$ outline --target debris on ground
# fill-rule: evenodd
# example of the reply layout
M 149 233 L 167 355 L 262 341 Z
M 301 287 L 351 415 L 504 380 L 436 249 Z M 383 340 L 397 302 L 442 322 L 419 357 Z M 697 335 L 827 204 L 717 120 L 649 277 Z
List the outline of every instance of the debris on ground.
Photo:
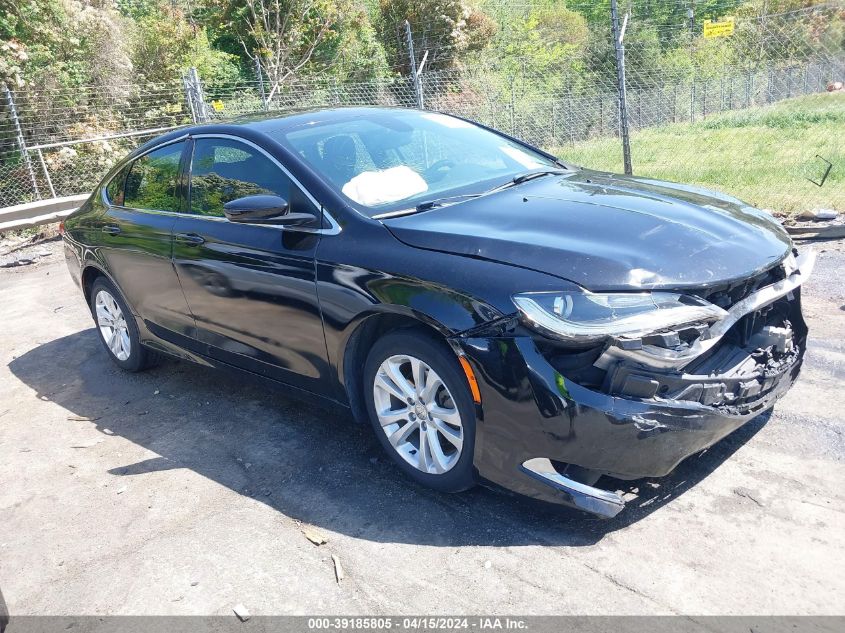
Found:
M 123 486 L 115 492 L 119 495 L 123 493 L 127 490 L 127 486 Z
M 72 445 L 71 448 L 75 448 L 79 449 L 86 448 L 90 448 L 95 446 L 105 441 L 103 438 L 96 438 L 98 439 L 91 440 L 87 442 L 84 442 Z
M 20 257 L 1 263 L 0 267 L 7 268 L 29 265 L 35 263 L 34 259 L 27 257 Z
M 808 209 L 799 214 L 797 218 L 804 220 L 832 220 L 837 218 L 838 212 L 833 209 Z
M 333 554 L 332 553 L 331 558 L 333 562 L 336 580 L 339 584 L 345 577 L 343 568 L 340 561 L 339 557 Z
M 92 422 L 100 419 L 100 417 L 91 417 L 85 416 L 74 415 L 66 417 L 68 421 L 79 421 Z
M 764 504 L 756 498 L 755 493 L 745 488 L 741 487 L 733 488 L 733 493 L 740 497 L 748 499 L 756 504 L 761 507 L 764 507 Z
M 0 268 L 10 268 L 35 264 L 40 259 L 44 259 L 53 255 L 57 246 L 50 245 L 50 241 L 58 241 L 55 237 L 47 237 L 45 242 L 45 236 L 40 233 L 32 237 L 20 236 L 0 236 Z
M 837 214 L 833 218 L 827 219 L 814 218 L 808 220 L 804 214 L 788 221 L 783 224 L 788 233 L 795 238 L 802 239 L 836 239 L 845 237 L 845 214 Z
M 303 535 L 312 543 L 318 546 L 327 543 L 327 538 L 323 534 L 312 527 L 307 526 L 302 529 Z
M 247 609 L 242 603 L 238 603 L 232 608 L 237 617 L 243 622 L 245 622 L 249 620 L 251 616 Z

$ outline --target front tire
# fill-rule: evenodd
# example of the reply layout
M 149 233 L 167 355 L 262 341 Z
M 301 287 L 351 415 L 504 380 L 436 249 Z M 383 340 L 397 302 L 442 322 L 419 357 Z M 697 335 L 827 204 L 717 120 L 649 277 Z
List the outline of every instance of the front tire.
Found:
M 141 345 L 139 333 L 135 319 L 116 287 L 107 279 L 101 276 L 96 279 L 91 287 L 90 306 L 100 341 L 112 361 L 122 369 L 131 372 L 138 372 L 149 366 L 153 360 L 152 353 Z
M 455 356 L 445 343 L 413 330 L 392 332 L 376 342 L 369 354 L 364 369 L 364 394 L 370 419 L 379 442 L 397 465 L 408 477 L 423 485 L 444 492 L 459 492 L 475 486 L 473 459 L 475 438 L 475 409 L 466 379 Z

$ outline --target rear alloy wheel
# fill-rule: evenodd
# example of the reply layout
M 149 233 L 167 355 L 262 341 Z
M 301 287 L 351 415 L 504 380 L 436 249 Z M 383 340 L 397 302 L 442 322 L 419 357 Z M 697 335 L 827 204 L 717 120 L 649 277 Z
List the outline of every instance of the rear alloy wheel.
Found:
M 91 292 L 91 309 L 101 341 L 113 362 L 123 369 L 132 372 L 139 371 L 150 365 L 155 356 L 140 344 L 140 337 L 134 317 L 120 294 L 111 282 L 104 277 L 99 277 L 94 281 Z
M 101 334 L 109 350 L 118 361 L 125 361 L 129 358 L 131 351 L 131 342 L 129 337 L 127 323 L 124 315 L 113 296 L 107 290 L 101 289 L 95 296 L 95 311 L 97 322 Z
M 420 483 L 444 491 L 455 492 L 473 486 L 472 453 L 474 444 L 475 414 L 465 377 L 461 374 L 456 358 L 444 344 L 412 332 L 389 335 L 376 343 L 368 359 L 366 368 L 367 402 L 374 428 L 380 442 L 404 472 Z

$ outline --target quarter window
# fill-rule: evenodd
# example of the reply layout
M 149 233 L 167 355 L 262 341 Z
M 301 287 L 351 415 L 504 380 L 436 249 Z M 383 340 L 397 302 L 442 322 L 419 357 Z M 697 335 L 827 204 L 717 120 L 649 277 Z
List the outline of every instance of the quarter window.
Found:
M 220 217 L 224 217 L 224 205 L 228 202 L 246 196 L 263 194 L 280 196 L 287 201 L 292 212 L 312 211 L 313 207 L 301 191 L 277 165 L 261 152 L 243 143 L 232 139 L 212 138 L 195 139 L 191 173 L 190 211 L 195 214 Z
M 106 196 L 111 204 L 117 206 L 123 206 L 124 202 L 124 185 L 126 178 L 127 168 L 123 167 L 111 180 L 106 187 Z
M 130 169 L 125 182 L 124 206 L 132 208 L 168 211 L 176 212 L 180 210 L 178 190 L 181 157 L 185 142 L 171 144 L 148 153 L 135 160 Z

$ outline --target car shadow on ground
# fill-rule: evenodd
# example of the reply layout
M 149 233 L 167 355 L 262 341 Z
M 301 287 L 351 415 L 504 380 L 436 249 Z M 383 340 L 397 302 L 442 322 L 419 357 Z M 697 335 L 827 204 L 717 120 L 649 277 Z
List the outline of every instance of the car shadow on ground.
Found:
M 387 460 L 368 426 L 353 424 L 349 415 L 295 398 L 278 389 L 187 363 L 168 360 L 143 374 L 126 374 L 110 363 L 92 328 L 48 342 L 14 359 L 9 366 L 15 376 L 37 392 L 37 397 L 54 402 L 86 421 L 68 420 L 67 424 L 95 426 L 101 434 L 121 436 L 159 456 L 108 470 L 115 477 L 135 478 L 158 470 L 189 469 L 245 496 L 256 498 L 286 516 L 329 530 L 368 540 L 442 546 L 477 545 L 588 545 L 659 510 L 704 479 L 766 425 L 768 414 L 761 415 L 703 454 L 687 459 L 667 478 L 627 482 L 602 480 L 604 485 L 638 493 L 615 519 L 601 520 L 579 512 L 481 488 L 457 495 L 441 494 L 412 484 Z

